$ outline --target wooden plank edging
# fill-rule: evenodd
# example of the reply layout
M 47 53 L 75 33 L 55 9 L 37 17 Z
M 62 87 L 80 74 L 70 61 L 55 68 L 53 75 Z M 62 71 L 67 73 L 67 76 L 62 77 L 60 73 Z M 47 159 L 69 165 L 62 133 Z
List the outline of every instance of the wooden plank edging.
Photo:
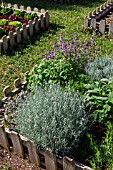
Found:
M 9 150 L 11 150 L 12 147 L 13 149 L 13 150 L 17 155 L 22 157 L 23 159 L 25 154 L 26 154 L 29 156 L 29 160 L 33 163 L 40 167 L 41 167 L 42 164 L 44 168 L 45 167 L 46 170 L 58 170 L 56 169 L 63 170 L 93 170 L 93 169 L 84 165 L 80 164 L 79 163 L 74 161 L 74 160 L 67 157 L 65 157 L 62 159 L 51 152 L 51 150 L 45 149 L 46 150 L 41 150 L 31 141 L 25 137 L 22 137 L 24 136 L 18 134 L 17 132 L 11 131 L 9 129 L 5 129 L 3 126 L 0 126 L 0 135 L 2 130 L 2 137 L 0 137 L 0 145 L 5 148 Z M 24 149 L 26 146 L 27 151 Z M 3 137 L 4 135 L 5 137 L 5 138 Z M 42 158 L 43 156 L 43 160 Z
M 36 31 L 36 33 L 40 31 L 38 30 L 44 30 L 48 28 L 49 26 L 50 19 L 49 14 L 49 12 L 47 11 L 44 10 L 46 9 L 41 9 L 41 12 L 38 11 L 38 8 L 34 8 L 33 11 L 32 10 L 30 6 L 28 6 L 26 12 L 32 12 L 36 12 L 37 16 L 33 21 L 30 20 L 28 24 L 29 25 L 24 24 L 23 23 L 22 28 L 17 27 L 15 32 L 9 32 L 9 35 L 8 36 L 4 35 L 0 40 L 0 53 L 2 53 L 2 51 L 7 51 L 9 47 L 14 47 L 14 46 L 19 44 L 20 42 L 21 44 L 22 39 L 26 39 L 28 36 L 31 37 L 32 37 L 32 36 Z M 10 3 L 6 6 L 10 8 L 11 7 L 16 10 L 24 10 L 24 6 L 21 5 L 19 8 L 17 4 L 13 4 L 15 5 L 13 7 Z

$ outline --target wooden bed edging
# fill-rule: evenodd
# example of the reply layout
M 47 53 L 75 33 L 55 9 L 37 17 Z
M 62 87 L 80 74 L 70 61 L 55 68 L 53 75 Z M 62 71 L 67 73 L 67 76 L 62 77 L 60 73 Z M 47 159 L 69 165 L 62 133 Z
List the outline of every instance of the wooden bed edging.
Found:
M 105 29 L 108 28 L 109 32 L 109 34 L 113 34 L 113 21 L 108 24 L 107 25 L 105 20 L 101 20 L 99 24 L 97 23 L 97 19 L 99 19 L 108 12 L 112 9 L 113 9 L 113 0 L 108 0 L 108 1 L 104 3 L 104 4 L 97 8 L 92 12 L 89 13 L 88 16 L 87 15 L 84 19 L 84 29 L 88 28 L 90 26 L 95 29 L 98 27 L 99 27 L 99 31 L 102 35 L 103 34 L 105 33 Z
M 0 54 L 3 50 L 4 51 L 8 50 L 9 47 L 13 47 L 18 44 L 21 43 L 22 40 L 27 38 L 28 36 L 31 37 L 32 37 L 32 36 L 36 31 L 36 33 L 40 31 L 38 30 L 44 30 L 48 28 L 49 26 L 49 12 L 44 10 L 45 9 L 41 9 L 41 12 L 38 11 L 38 8 L 34 8 L 33 11 L 32 10 L 30 6 L 28 6 L 26 12 L 36 12 L 37 13 L 37 17 L 32 21 L 30 20 L 28 24 L 29 25 L 24 24 L 23 23 L 22 28 L 17 27 L 15 32 L 10 31 L 8 36 L 4 35 L 0 40 Z M 24 6 L 21 5 L 19 8 L 17 4 L 13 4 L 15 5 L 13 6 L 10 4 L 8 4 L 7 7 L 13 7 L 13 9 L 18 10 L 24 10 Z
M 26 154 L 28 155 L 30 161 L 39 167 L 43 167 L 43 169 L 50 170 L 93 170 L 93 169 L 74 161 L 75 160 L 68 158 L 70 157 L 64 157 L 63 159 L 59 157 L 52 153 L 49 149 L 43 150 L 38 149 L 36 145 L 31 141 L 25 137 L 22 137 L 24 136 L 18 134 L 17 132 L 11 131 L 8 129 L 6 129 L 2 126 L 0 126 L 0 145 L 9 151 L 13 149 L 14 152 L 19 156 L 23 158 L 25 158 Z
M 12 98 L 17 95 L 23 90 L 26 90 L 27 89 L 26 85 L 27 87 L 27 80 L 23 82 L 22 83 L 20 78 L 17 78 L 14 82 L 14 91 L 13 89 L 12 91 L 10 86 L 6 86 L 3 91 L 4 95 L 4 98 L 0 100 L 0 108 L 2 108 L 2 107 L 7 100 L 8 98 Z M 28 73 L 29 72 L 25 73 L 28 74 Z

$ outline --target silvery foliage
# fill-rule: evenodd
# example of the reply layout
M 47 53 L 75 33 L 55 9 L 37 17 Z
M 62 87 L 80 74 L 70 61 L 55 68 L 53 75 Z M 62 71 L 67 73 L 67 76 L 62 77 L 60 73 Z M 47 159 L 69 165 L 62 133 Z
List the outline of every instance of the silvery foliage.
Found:
M 31 140 L 33 140 L 38 146 L 39 147 L 45 148 L 49 148 L 56 153 L 59 154 L 59 151 L 63 155 L 70 152 L 70 150 L 74 146 L 75 148 L 75 143 L 77 143 L 79 137 L 83 131 L 87 129 L 88 117 L 88 115 L 86 114 L 83 100 L 84 96 L 79 96 L 78 92 L 74 91 L 75 90 L 71 91 L 68 86 L 65 91 L 61 89 L 60 85 L 56 84 L 57 85 L 48 85 L 44 88 L 38 87 L 40 86 L 35 87 L 34 93 L 29 95 L 29 96 L 26 101 L 20 104 L 20 105 L 17 111 L 15 119 L 16 119 L 17 125 L 16 129 L 20 131 L 20 132 Z
M 89 62 L 86 66 L 85 68 L 86 74 L 87 74 L 92 78 L 95 80 L 99 80 L 103 78 L 109 78 L 113 76 L 113 59 L 107 56 L 106 57 L 100 56 L 97 57 L 96 56 L 93 62 Z

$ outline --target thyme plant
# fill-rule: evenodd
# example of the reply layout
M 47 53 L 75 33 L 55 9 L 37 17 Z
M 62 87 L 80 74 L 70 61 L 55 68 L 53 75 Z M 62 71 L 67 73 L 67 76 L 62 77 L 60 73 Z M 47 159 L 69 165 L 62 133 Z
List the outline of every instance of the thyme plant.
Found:
M 34 91 L 26 100 L 19 105 L 15 118 L 17 125 L 16 124 L 16 129 L 20 131 L 20 133 L 24 135 L 35 142 L 38 146 L 39 147 L 45 148 L 49 148 L 56 153 L 61 155 L 68 154 L 69 154 L 71 149 L 76 146 L 77 142 L 78 141 L 81 134 L 87 129 L 88 125 L 88 115 L 85 111 L 84 103 L 83 98 L 85 97 L 79 95 L 77 91 L 70 91 L 69 87 L 67 87 L 64 92 L 59 84 L 55 84 L 57 85 L 46 85 L 45 89 L 40 87 L 41 86 L 35 86 Z

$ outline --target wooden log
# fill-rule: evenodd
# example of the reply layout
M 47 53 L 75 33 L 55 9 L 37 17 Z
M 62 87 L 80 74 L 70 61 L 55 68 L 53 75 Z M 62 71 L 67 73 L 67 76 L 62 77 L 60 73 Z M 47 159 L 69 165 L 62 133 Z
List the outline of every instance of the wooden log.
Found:
M 44 155 L 45 159 L 46 170 L 57 170 L 57 162 L 56 157 L 50 150 L 46 150 Z
M 67 157 L 64 157 L 63 160 L 63 170 L 76 170 L 75 167 L 75 162 L 73 161 L 74 160 Z
M 3 44 L 3 49 L 5 52 L 8 48 L 8 40 L 6 35 L 5 34 L 2 38 Z
M 21 35 L 20 28 L 18 28 L 20 27 L 16 28 L 17 38 L 17 43 L 19 44 L 20 43 L 22 38 Z
M 8 86 L 6 87 L 5 87 L 3 91 L 4 95 L 4 97 L 8 97 L 11 92 L 11 88 L 12 87 Z
M 23 33 L 22 34 L 24 39 L 28 38 L 27 37 L 27 29 L 26 24 L 23 24 L 22 29 L 23 27 Z
M 24 6 L 22 5 L 21 4 L 20 8 L 23 12 L 24 9 Z
M 33 34 L 33 24 L 31 23 L 34 23 L 30 20 L 28 23 L 29 27 L 29 36 L 32 36 Z
M 8 3 L 8 8 L 11 8 L 12 7 L 11 3 Z
M 44 18 L 42 13 L 40 16 L 40 28 L 43 29 L 44 29 Z
M 10 135 L 11 136 L 11 140 L 13 145 L 13 150 L 15 153 L 23 158 L 24 158 L 24 152 L 22 142 L 20 139 L 20 138 L 17 132 L 12 131 Z
M 17 78 L 14 82 L 14 88 L 19 88 L 22 84 L 20 78 Z
M 38 12 L 38 8 L 34 8 L 34 12 Z
M 17 10 L 18 9 L 18 5 L 16 4 L 14 4 L 14 9 Z
M 0 41 L 0 55 L 2 53 L 3 49 L 3 41 Z
M 45 24 L 46 28 L 48 28 L 50 23 L 48 22 L 50 22 L 50 18 L 49 13 L 50 12 L 46 11 L 45 16 Z
M 13 47 L 15 45 L 14 36 L 13 32 L 11 30 L 9 33 L 9 38 L 10 46 Z
M 85 30 L 88 26 L 89 20 L 87 16 L 84 18 L 84 28 Z
M 91 19 L 91 25 L 95 30 L 96 28 L 96 19 Z
M 30 161 L 39 167 L 40 167 L 40 159 L 38 151 L 36 145 L 30 141 L 27 141 L 26 143 L 28 150 L 29 157 Z
M 31 12 L 31 7 L 29 5 L 27 8 L 27 12 Z
M 88 18 L 91 18 L 93 14 L 91 13 L 93 12 L 89 12 L 88 14 Z
M 35 18 L 34 19 L 35 24 L 34 27 L 36 32 L 40 31 L 39 30 L 39 22 L 37 17 Z
M 101 20 L 100 22 L 99 29 L 100 33 L 103 34 L 105 33 L 105 20 Z
M 0 145 L 6 149 L 9 150 L 9 145 L 8 141 L 4 127 L 0 125 Z
M 109 23 L 109 34 L 113 34 L 113 21 Z

